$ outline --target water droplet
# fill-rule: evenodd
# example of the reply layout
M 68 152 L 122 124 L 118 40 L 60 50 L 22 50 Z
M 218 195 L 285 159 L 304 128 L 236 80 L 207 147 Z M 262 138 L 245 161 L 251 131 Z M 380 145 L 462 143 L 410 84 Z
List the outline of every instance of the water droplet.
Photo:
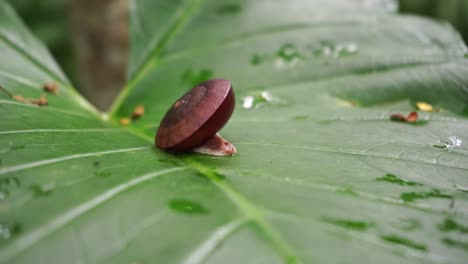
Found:
M 343 46 L 340 46 L 342 45 L 337 46 L 337 56 L 339 57 L 352 55 L 358 53 L 359 49 L 356 43 L 351 43 Z
M 48 184 L 43 186 L 37 185 L 32 185 L 31 184 L 30 189 L 35 197 L 40 197 L 49 196 L 52 192 L 55 187 L 55 185 L 53 184 Z
M 395 175 L 387 173 L 384 177 L 377 178 L 376 181 L 380 181 L 387 182 L 404 186 L 421 186 L 423 185 L 417 182 L 410 181 L 403 179 L 400 178 Z
M 396 235 L 383 235 L 385 236 L 381 236 L 381 239 L 388 242 L 405 246 L 415 249 L 423 251 L 427 251 L 427 246 L 423 244 L 418 243 L 406 238 Z
M 458 184 L 455 184 L 455 188 L 460 191 L 463 192 L 468 192 L 468 187 L 462 186 Z
M 314 50 L 314 55 L 316 56 L 320 56 L 333 57 L 335 58 L 348 56 L 357 54 L 359 52 L 359 48 L 357 44 L 356 43 L 338 44 L 333 43 L 335 42 L 327 41 L 321 41 L 319 47 Z
M 353 220 L 341 219 L 334 218 L 328 217 L 322 217 L 321 220 L 327 223 L 332 224 L 346 228 L 360 231 L 364 231 L 370 228 L 375 226 L 375 223 L 371 222 Z
M 417 229 L 421 227 L 421 223 L 418 220 L 409 218 L 407 219 L 400 219 L 396 222 L 391 225 L 395 226 L 397 228 L 402 229 L 400 230 L 411 231 Z
M 242 101 L 243 108 L 247 109 L 251 109 L 253 107 L 254 103 L 255 100 L 253 96 L 247 96 L 243 98 Z
M 251 56 L 250 63 L 253 65 L 258 65 L 262 63 L 263 63 L 263 62 L 265 58 L 266 57 L 259 54 L 255 54 Z
M 20 232 L 21 232 L 21 227 L 19 224 L 15 223 L 11 224 L 0 224 L 0 238 L 7 240 L 9 239 Z
M 209 212 L 205 207 L 200 204 L 200 203 L 189 200 L 183 199 L 173 199 L 168 202 L 168 207 L 176 211 L 187 214 L 205 214 Z
M 283 104 L 286 102 L 285 101 L 277 97 L 273 96 L 270 92 L 266 91 L 262 91 L 260 92 L 256 92 L 253 94 L 242 98 L 242 104 L 243 108 L 247 109 L 258 108 L 268 104 Z
M 198 71 L 192 69 L 188 69 L 183 73 L 182 78 L 183 82 L 189 84 L 187 85 L 193 86 L 197 85 L 203 82 L 212 78 L 213 77 L 213 73 L 212 71 L 207 69 L 203 69 Z
M 463 142 L 462 141 L 458 136 L 453 135 L 448 137 L 448 140 L 441 140 L 440 143 L 442 144 L 433 145 L 433 147 L 443 149 L 452 150 L 455 148 L 461 147 Z
M 447 148 L 450 149 L 452 149 L 457 147 L 461 147 L 462 143 L 462 140 L 456 136 L 449 136 L 447 144 Z
M 468 226 L 464 226 L 458 223 L 454 220 L 451 218 L 447 218 L 443 221 L 445 222 L 440 223 L 437 225 L 438 229 L 444 232 L 458 231 L 461 233 L 468 233 Z
M 0 180 L 0 200 L 2 200 L 9 196 L 12 192 L 12 191 L 20 186 L 20 183 L 18 179 L 14 177 L 7 177 Z
M 443 193 L 436 189 L 431 190 L 433 191 L 427 192 L 414 192 L 402 193 L 400 196 L 401 199 L 407 202 L 411 202 L 418 199 L 436 198 L 453 199 L 451 195 Z
M 456 247 L 461 249 L 468 250 L 468 242 L 465 242 L 461 241 L 446 237 L 447 238 L 442 238 L 441 240 L 443 243 L 452 247 Z
M 218 8 L 217 13 L 221 15 L 231 15 L 239 13 L 242 9 L 241 5 L 240 5 L 236 3 L 228 3 Z
M 296 65 L 297 63 L 305 58 L 298 50 L 293 44 L 288 43 L 284 45 L 278 50 L 277 55 L 276 53 L 277 58 L 275 62 L 276 67 L 281 68 L 288 67 L 292 67 Z

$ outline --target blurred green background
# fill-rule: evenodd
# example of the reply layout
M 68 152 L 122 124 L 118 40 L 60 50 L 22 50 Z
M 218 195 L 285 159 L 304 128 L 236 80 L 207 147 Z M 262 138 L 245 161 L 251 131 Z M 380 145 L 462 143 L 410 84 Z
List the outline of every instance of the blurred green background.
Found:
M 16 10 L 27 25 L 33 32 L 37 36 L 47 45 L 62 68 L 75 85 L 77 83 L 77 74 L 72 45 L 72 33 L 70 29 L 69 19 L 68 15 L 69 11 L 68 5 L 70 0 L 10 0 L 9 2 Z
M 70 13 L 70 0 L 11 0 L 10 2 L 14 7 L 29 27 L 49 48 L 64 70 L 67 75 L 76 86 L 79 87 L 78 81 L 77 69 L 74 57 L 72 42 L 72 33 L 68 14 Z M 450 21 L 462 34 L 467 44 L 468 42 L 468 0 L 400 0 L 400 13 L 413 13 L 431 17 L 444 21 Z

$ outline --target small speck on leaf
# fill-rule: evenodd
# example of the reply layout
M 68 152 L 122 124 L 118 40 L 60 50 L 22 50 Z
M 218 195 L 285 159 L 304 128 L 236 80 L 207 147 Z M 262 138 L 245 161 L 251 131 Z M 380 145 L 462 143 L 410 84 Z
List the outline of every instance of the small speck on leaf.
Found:
M 38 106 L 44 106 L 48 105 L 48 102 L 44 95 L 43 95 L 39 98 L 33 99 L 29 99 L 22 97 L 24 96 L 19 95 L 15 95 L 11 97 L 13 98 L 13 99 L 19 102 L 25 103 L 29 103 L 34 104 Z
M 435 111 L 432 105 L 428 103 L 424 102 L 417 102 L 416 105 L 419 110 L 427 112 L 433 112 Z
M 50 83 L 45 83 L 43 87 L 44 91 L 50 93 L 57 95 L 59 90 L 58 85 L 56 83 L 48 82 Z
M 173 199 L 168 202 L 168 207 L 175 211 L 182 213 L 189 214 L 205 214 L 209 212 L 204 206 L 200 204 L 200 203 L 185 199 Z
M 30 189 L 33 193 L 35 197 L 39 197 L 48 196 L 51 194 L 54 187 L 53 185 L 42 186 L 38 185 L 34 185 L 30 186 Z
M 144 115 L 145 111 L 144 105 L 140 104 L 141 105 L 137 105 L 134 110 L 131 117 L 132 120 L 135 120 L 139 118 Z
M 119 121 L 120 125 L 125 126 L 129 125 L 131 122 L 132 121 L 128 118 L 120 118 Z
M 419 117 L 417 112 L 411 112 L 407 115 L 409 116 L 405 116 L 401 114 L 392 114 L 390 117 L 391 120 L 397 122 L 409 123 L 413 123 L 417 121 Z

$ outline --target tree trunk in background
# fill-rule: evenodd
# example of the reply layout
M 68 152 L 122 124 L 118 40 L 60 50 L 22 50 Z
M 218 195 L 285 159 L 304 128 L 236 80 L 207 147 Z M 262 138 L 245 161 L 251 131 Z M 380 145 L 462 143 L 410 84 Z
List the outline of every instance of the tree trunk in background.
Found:
M 127 62 L 129 46 L 128 25 L 128 0 L 71 0 L 71 20 L 75 49 L 76 58 L 78 65 L 77 69 L 81 90 L 86 97 L 101 110 L 105 110 L 110 106 L 114 99 L 125 83 L 125 71 Z

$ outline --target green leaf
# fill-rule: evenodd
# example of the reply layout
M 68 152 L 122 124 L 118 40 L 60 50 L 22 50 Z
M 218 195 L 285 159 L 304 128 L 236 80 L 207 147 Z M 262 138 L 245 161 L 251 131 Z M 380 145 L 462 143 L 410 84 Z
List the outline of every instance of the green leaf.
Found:
M 329 0 L 295 1 L 130 0 L 132 49 L 128 74 L 129 81 L 108 115 L 100 115 L 74 91 L 41 44 L 32 37 L 7 5 L 0 1 L 0 84 L 11 93 L 29 98 L 41 96 L 43 83 L 53 81 L 60 85 L 59 95 L 48 95 L 49 106 L 39 107 L 14 101 L 5 94 L 0 94 L 0 263 L 361 263 L 460 263 L 467 258 L 465 229 L 468 225 L 468 136 L 468 60 L 464 57 L 466 46 L 451 26 L 416 17 L 396 15 L 394 1 Z M 195 83 L 215 76 L 232 80 L 237 98 L 237 110 L 221 134 L 236 145 L 238 153 L 235 157 L 217 158 L 194 154 L 175 155 L 153 148 L 153 138 L 159 122 L 171 104 Z M 418 102 L 430 103 L 437 112 L 419 112 L 421 122 L 415 124 L 390 122 L 390 114 L 414 112 Z M 135 105 L 145 105 L 145 115 L 126 128 L 117 126 L 115 120 L 131 115 Z M 455 136 L 462 141 L 461 147 L 454 143 Z M 443 228 L 448 222 L 457 228 Z

